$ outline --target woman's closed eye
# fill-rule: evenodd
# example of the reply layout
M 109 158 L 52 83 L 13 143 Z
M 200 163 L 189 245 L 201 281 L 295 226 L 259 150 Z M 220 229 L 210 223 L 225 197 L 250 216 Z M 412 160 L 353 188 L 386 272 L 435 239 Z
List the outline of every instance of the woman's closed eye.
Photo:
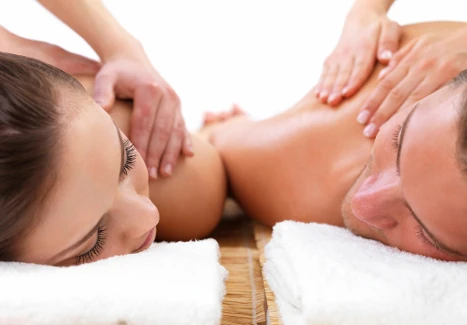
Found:
M 90 262 L 94 261 L 96 257 L 100 254 L 105 244 L 105 243 L 107 236 L 107 229 L 103 226 L 99 226 L 97 230 L 97 239 L 95 245 L 89 250 L 87 252 L 76 257 L 76 261 L 75 264 L 81 264 Z
M 125 162 L 123 167 L 121 171 L 121 177 L 123 178 L 128 175 L 129 171 L 133 168 L 135 163 L 137 154 L 136 150 L 134 146 L 130 141 L 131 140 L 127 139 L 123 142 L 123 146 L 125 154 Z
M 96 242 L 92 248 L 85 253 L 80 255 L 75 258 L 75 264 L 81 264 L 91 262 L 95 260 L 101 253 L 104 247 L 106 241 L 107 235 L 107 230 L 104 225 L 100 225 L 97 230 L 97 238 Z M 134 167 L 136 160 L 137 152 L 134 146 L 128 138 L 122 142 L 122 144 L 124 151 L 124 164 L 120 173 L 121 175 L 121 180 L 129 174 L 130 170 Z

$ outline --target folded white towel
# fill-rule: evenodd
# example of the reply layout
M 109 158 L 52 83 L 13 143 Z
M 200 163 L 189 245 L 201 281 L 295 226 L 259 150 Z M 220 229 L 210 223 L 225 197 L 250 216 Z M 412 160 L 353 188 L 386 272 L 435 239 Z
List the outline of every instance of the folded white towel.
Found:
M 225 293 L 224 282 L 228 272 L 218 263 L 219 247 L 215 240 L 209 239 L 204 241 L 153 244 L 149 249 L 141 253 L 115 257 L 88 264 L 71 267 L 57 267 L 19 263 L 6 262 L 0 263 L 0 324 L 62 325 L 73 324 L 99 325 L 103 324 L 122 325 L 151 325 L 220 324 L 222 300 Z
M 274 292 L 284 325 L 319 324 L 417 325 L 467 324 L 467 263 L 444 262 L 400 251 L 377 242 L 356 236 L 346 229 L 325 225 L 312 223 L 308 224 L 286 221 L 274 226 L 272 239 L 265 249 L 266 262 L 264 268 L 264 273 L 269 285 Z

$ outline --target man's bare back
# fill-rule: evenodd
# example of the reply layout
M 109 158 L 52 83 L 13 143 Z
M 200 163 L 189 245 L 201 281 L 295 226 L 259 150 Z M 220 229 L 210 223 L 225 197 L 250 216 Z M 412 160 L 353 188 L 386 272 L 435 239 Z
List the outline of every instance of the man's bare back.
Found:
M 343 226 L 341 208 L 344 197 L 364 167 L 370 155 L 373 141 L 362 135 L 363 127 L 355 121 L 360 108 L 375 86 L 381 66 L 376 66 L 372 75 L 363 88 L 353 97 L 345 101 L 335 108 L 322 104 L 315 96 L 314 92 L 310 92 L 292 108 L 284 113 L 264 121 L 227 122 L 214 129 L 210 138 L 213 145 L 219 150 L 227 172 L 231 193 L 248 215 L 269 226 L 286 219 L 320 222 Z M 429 32 L 448 33 L 463 25 L 462 23 L 445 22 L 412 25 L 404 27 L 402 45 Z

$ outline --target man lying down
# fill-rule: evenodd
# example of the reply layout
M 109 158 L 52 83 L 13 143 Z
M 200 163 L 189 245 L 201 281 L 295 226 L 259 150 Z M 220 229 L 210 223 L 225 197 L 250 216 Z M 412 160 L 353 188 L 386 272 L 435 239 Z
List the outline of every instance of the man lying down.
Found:
M 465 97 L 467 72 L 463 72 L 449 84 L 410 107 L 404 107 L 383 126 L 374 141 L 364 137 L 355 119 L 362 104 L 375 86 L 379 65 L 361 90 L 350 99 L 343 101 L 337 109 L 330 109 L 311 92 L 288 111 L 264 121 L 250 121 L 237 109 L 219 116 L 207 116 L 206 125 L 194 139 L 195 157 L 178 162 L 172 177 L 148 181 L 147 167 L 124 135 L 129 132 L 129 103 L 118 102 L 109 117 L 84 90 L 92 88 L 92 78 L 79 78 L 84 88 L 74 79 L 59 70 L 35 60 L 9 54 L 0 54 L 0 254 L 1 260 L 56 265 L 72 265 L 145 250 L 154 239 L 156 230 L 160 239 L 187 239 L 207 236 L 219 221 L 227 190 L 249 216 L 269 226 L 286 219 L 346 226 L 357 234 L 411 252 L 444 260 L 463 260 L 467 257 L 466 179 L 467 155 L 467 110 Z M 403 44 L 419 37 L 428 29 L 433 30 L 433 23 L 404 27 Z M 441 24 L 439 31 L 448 33 L 460 27 L 458 23 Z

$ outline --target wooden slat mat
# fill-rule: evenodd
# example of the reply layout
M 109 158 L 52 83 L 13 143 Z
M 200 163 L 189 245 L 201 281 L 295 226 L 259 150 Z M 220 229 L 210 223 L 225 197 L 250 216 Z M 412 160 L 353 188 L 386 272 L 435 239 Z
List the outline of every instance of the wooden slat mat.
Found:
M 266 325 L 265 300 L 262 275 L 258 257 L 259 254 L 256 245 L 253 233 L 253 221 L 244 217 L 234 220 L 223 220 L 215 230 L 211 236 L 217 240 L 220 246 L 221 258 L 221 264 L 230 272 L 226 284 L 226 295 L 223 302 L 223 310 L 222 325 L 240 325 L 245 324 L 262 325 Z
M 270 241 L 272 233 L 272 229 L 263 225 L 259 223 L 255 222 L 254 225 L 254 235 L 257 247 L 259 254 L 259 259 L 262 270 L 265 262 L 264 249 L 267 243 Z M 265 278 L 263 274 L 263 284 L 265 292 L 266 300 L 267 307 L 266 312 L 268 320 L 268 325 L 283 325 L 277 306 L 275 302 L 275 298 L 274 294 L 269 287 Z

